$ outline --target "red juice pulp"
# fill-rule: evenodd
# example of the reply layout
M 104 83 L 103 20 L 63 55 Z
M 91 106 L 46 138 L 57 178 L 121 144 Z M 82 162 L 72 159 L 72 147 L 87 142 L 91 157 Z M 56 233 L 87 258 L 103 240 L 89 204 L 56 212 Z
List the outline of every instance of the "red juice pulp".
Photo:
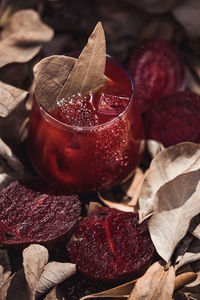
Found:
M 132 87 L 130 79 L 125 70 L 114 60 L 107 57 L 106 69 L 105 74 L 109 79 L 105 81 L 104 85 L 96 92 L 88 94 L 84 97 L 76 96 L 66 100 L 60 100 L 52 111 L 46 112 L 38 103 L 36 99 L 34 99 L 30 122 L 29 139 L 29 151 L 31 160 L 36 170 L 41 175 L 59 182 L 65 185 L 68 190 L 79 192 L 89 192 L 104 189 L 120 183 L 129 177 L 139 162 L 141 158 L 143 150 L 143 131 L 142 124 L 136 100 L 132 98 Z

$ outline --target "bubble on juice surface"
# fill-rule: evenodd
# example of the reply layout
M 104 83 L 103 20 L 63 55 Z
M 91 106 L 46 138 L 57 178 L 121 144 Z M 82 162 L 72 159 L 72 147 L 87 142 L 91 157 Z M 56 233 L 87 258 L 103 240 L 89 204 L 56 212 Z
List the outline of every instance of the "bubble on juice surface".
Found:
M 56 109 L 58 113 L 59 111 L 59 117 L 57 114 L 57 118 L 61 121 L 67 124 L 77 126 L 83 127 L 92 126 L 98 124 L 98 117 L 92 107 L 91 100 L 90 98 L 92 98 L 92 94 L 90 94 L 86 96 L 77 95 L 67 99 L 63 99 L 61 100 L 57 103 L 58 107 Z

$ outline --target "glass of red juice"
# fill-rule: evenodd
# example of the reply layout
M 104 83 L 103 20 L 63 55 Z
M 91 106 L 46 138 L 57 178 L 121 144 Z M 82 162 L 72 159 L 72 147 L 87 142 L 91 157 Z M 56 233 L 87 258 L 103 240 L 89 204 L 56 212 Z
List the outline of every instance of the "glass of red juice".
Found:
M 116 61 L 107 55 L 105 74 L 107 78 L 103 86 L 98 89 L 98 91 L 82 97 L 80 95 L 71 97 L 68 101 L 59 101 L 54 109 L 47 112 L 34 97 L 32 110 L 30 119 L 29 138 L 29 153 L 31 161 L 36 171 L 42 176 L 50 179 L 62 184 L 69 191 L 82 193 L 93 192 L 112 187 L 125 181 L 133 174 L 134 170 L 139 163 L 143 154 L 144 140 L 142 122 L 135 97 L 131 78 L 124 68 Z

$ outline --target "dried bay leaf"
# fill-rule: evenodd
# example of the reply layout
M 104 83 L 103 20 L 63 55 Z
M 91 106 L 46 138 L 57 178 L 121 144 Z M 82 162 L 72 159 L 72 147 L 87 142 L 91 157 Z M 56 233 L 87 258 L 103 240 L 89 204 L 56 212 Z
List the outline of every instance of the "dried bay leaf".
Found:
M 142 169 L 138 168 L 136 170 L 132 181 L 126 192 L 126 196 L 124 197 L 124 201 L 127 197 L 127 199 L 126 203 L 130 206 L 136 206 L 137 204 L 139 193 L 140 195 L 142 185 L 145 177 L 143 172 Z
M 10 260 L 7 253 L 7 250 L 3 249 L 0 249 L 0 290 L 8 278 L 11 274 L 11 269 Z
M 0 42 L 0 68 L 8 64 L 15 62 L 22 63 L 30 61 L 36 54 L 40 51 L 42 44 L 52 39 L 54 33 L 52 29 L 46 25 L 41 22 L 39 14 L 33 10 L 22 10 L 15 13 L 10 19 L 6 27 L 2 32 L 2 36 L 3 38 Z
M 189 232 L 194 236 L 199 239 L 200 239 L 200 215 L 196 215 L 198 216 L 195 216 L 191 222 L 189 229 Z
M 184 172 L 192 166 L 200 156 L 200 145 L 188 142 L 185 142 L 172 146 L 158 153 L 152 161 L 150 167 L 146 172 L 144 181 L 141 190 L 138 201 L 142 217 L 149 215 L 153 210 L 153 206 L 155 195 L 159 188 L 164 184 L 175 177 Z
M 66 80 L 76 61 L 75 58 L 59 55 L 54 55 L 43 59 L 38 63 L 34 67 L 33 72 L 34 70 L 35 86 L 35 94 L 36 98 L 41 105 L 48 111 L 55 103 L 57 98 L 60 91 L 63 87 Z
M 0 139 L 0 175 L 2 175 L 2 177 L 0 179 L 0 184 L 8 180 L 9 182 L 9 178 L 17 179 L 21 179 L 25 177 L 27 175 L 25 171 L 24 167 L 22 164 L 14 154 L 10 147 L 8 146 Z
M 113 196 L 111 191 L 107 191 L 103 193 L 103 196 L 99 191 L 98 196 L 103 203 L 107 206 L 111 208 L 113 208 L 126 212 L 134 212 L 134 207 L 126 204 L 124 203 L 120 203 L 115 201 L 109 200 L 106 199 L 111 197 L 110 196 L 110 194 L 112 198 Z
M 43 246 L 37 244 L 33 244 L 23 250 L 23 264 L 25 276 L 27 283 L 30 296 L 30 300 L 35 299 L 35 294 L 38 280 L 39 280 L 45 266 L 48 260 L 48 250 Z
M 161 142 L 150 139 L 148 140 L 147 141 L 147 147 L 148 151 L 150 154 L 153 159 L 160 151 L 161 151 L 165 149 L 165 148 Z
M 106 45 L 104 31 L 102 27 L 101 22 L 98 22 L 94 30 L 88 40 L 87 44 L 84 48 L 75 64 L 57 98 L 58 101 L 63 98 L 67 98 L 78 94 L 85 95 L 101 86 L 105 80 L 104 72 L 105 74 L 106 54 Z
M 190 244 L 188 248 L 185 253 L 184 253 L 182 257 L 178 256 L 176 259 L 176 264 L 175 266 L 176 270 L 187 264 L 194 262 L 198 260 L 200 260 L 200 240 L 196 238 L 194 238 Z
M 51 263 L 46 264 L 37 284 L 36 291 L 36 295 L 44 294 L 56 285 L 57 285 L 66 279 L 75 274 L 76 270 L 76 265 L 71 263 L 49 262 Z
M 176 277 L 175 282 L 174 290 L 175 292 L 178 288 L 179 289 L 185 285 L 192 282 L 193 281 L 197 278 L 197 274 L 194 272 L 188 272 L 180 274 Z
M 86 207 L 87 214 L 89 214 L 95 210 L 96 209 L 102 207 L 102 205 L 98 202 L 90 201 L 88 206 L 87 204 Z
M 24 10 L 20 10 L 13 14 L 11 18 L 8 21 L 5 27 L 2 31 L 1 35 L 2 39 L 4 39 L 11 36 L 12 35 L 15 40 L 20 43 L 42 43 L 50 41 L 53 36 L 54 32 L 53 31 L 50 27 L 43 23 L 41 19 L 40 20 L 40 16 L 35 10 L 31 9 L 28 9 Z
M 197 0 L 189 0 L 185 1 L 180 5 L 172 10 L 172 12 L 174 16 L 183 26 L 190 35 L 195 37 L 199 37 L 200 35 L 200 22 L 199 18 L 200 10 L 200 2 Z
M 23 269 L 21 269 L 10 277 L 9 277 L 0 291 L 0 300 L 24 300 L 31 300 L 31 298 L 29 296 L 27 287 L 24 273 Z
M 23 101 L 24 101 L 28 94 L 28 92 L 4 83 L 0 81 L 0 96 L 1 94 L 0 103 L 0 117 L 6 117 Z
M 131 300 L 144 300 L 142 299 L 149 300 L 171 300 L 172 298 L 174 288 L 175 272 L 173 266 L 169 267 L 168 271 L 158 262 L 157 262 L 152 265 L 151 266 L 142 277 L 138 279 L 128 299 Z
M 27 132 L 27 129 L 24 130 L 24 124 L 25 120 L 29 117 L 29 112 L 26 108 L 26 98 L 25 100 L 18 104 L 17 106 L 7 117 L 3 118 L 0 117 L 0 135 L 3 140 L 13 149 L 16 149 L 17 145 L 23 141 L 26 136 Z
M 191 243 L 193 239 L 193 236 L 191 234 L 187 233 L 183 239 L 182 239 L 177 247 L 175 255 L 175 270 L 177 270 L 178 265 L 181 261 L 183 258 L 183 257 Z
M 167 262 L 169 261 L 176 247 L 180 241 L 185 235 L 189 227 L 191 219 L 200 212 L 200 168 L 196 171 L 193 171 L 182 174 L 162 186 L 156 194 L 154 205 L 154 212 L 148 224 L 151 238 L 159 255 Z
M 106 298 L 104 299 L 113 298 L 128 298 L 137 280 L 133 280 L 131 281 L 126 283 L 102 292 L 97 293 L 85 296 L 79 299 L 82 300 L 95 298 Z

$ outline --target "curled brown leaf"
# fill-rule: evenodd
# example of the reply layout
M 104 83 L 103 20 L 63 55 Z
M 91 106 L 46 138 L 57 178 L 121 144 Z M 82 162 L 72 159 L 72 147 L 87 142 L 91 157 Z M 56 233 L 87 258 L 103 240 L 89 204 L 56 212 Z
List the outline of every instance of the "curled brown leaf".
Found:
M 174 288 L 175 272 L 173 266 L 169 267 L 168 271 L 158 262 L 157 262 L 152 265 L 151 266 L 142 277 L 138 279 L 128 299 L 131 300 L 158 300 L 156 299 L 163 300 L 171 300 L 172 298 Z
M 49 291 L 52 288 L 71 276 L 75 274 L 76 270 L 76 265 L 71 263 L 70 263 L 51 262 L 46 265 L 45 266 L 37 284 L 37 285 L 36 289 L 37 293 L 36 295 L 40 295 L 45 293 Z
M 76 60 L 75 58 L 59 55 L 55 55 L 45 58 L 35 65 L 33 71 L 34 71 L 35 85 L 35 94 L 36 98 L 41 105 L 43 105 L 46 110 L 49 110 L 56 102 L 57 97 L 64 85 L 64 84 L 68 77 L 70 72 L 75 64 Z
M 161 186 L 187 170 L 192 166 L 194 170 L 199 166 L 199 162 L 196 160 L 200 158 L 200 144 L 196 144 L 188 142 L 185 142 L 172 146 L 158 153 L 152 161 L 149 169 L 146 171 L 145 176 L 138 202 L 142 218 L 152 213 L 156 193 Z
M 11 269 L 10 260 L 7 253 L 7 250 L 3 249 L 0 249 L 0 290 L 8 278 L 11 274 Z
M 32 10 L 20 10 L 14 14 L 9 20 L 5 28 L 2 32 L 2 39 L 0 42 L 0 68 L 8 64 L 15 62 L 21 63 L 30 61 L 36 54 L 40 51 L 42 44 L 50 40 L 53 36 L 53 30 L 42 22 L 39 15 L 36 11 Z
M 0 103 L 0 117 L 7 117 L 19 104 L 20 103 L 25 100 L 28 94 L 28 92 L 24 90 L 19 89 L 12 86 L 4 83 L 0 81 L 0 96 L 1 94 Z
M 199 213 L 200 209 L 200 169 L 185 173 L 178 176 L 174 179 L 163 185 L 156 194 L 154 206 L 154 212 L 148 224 L 150 232 L 151 238 L 159 255 L 167 262 L 169 261 L 177 245 L 187 232 L 192 218 Z
M 181 288 L 185 285 L 190 283 L 196 279 L 197 278 L 197 274 L 194 272 L 185 272 L 187 273 L 178 274 L 180 275 L 176 276 L 175 281 L 174 291 L 176 291 L 176 290 Z
M 44 267 L 46 264 L 48 260 L 48 250 L 43 246 L 35 244 L 33 244 L 23 250 L 23 264 L 25 276 L 27 283 L 30 296 L 30 300 L 35 299 L 35 295 L 37 284 L 43 271 Z
M 6 183 L 13 179 L 21 179 L 25 177 L 27 175 L 25 171 L 24 167 L 17 157 L 14 154 L 10 147 L 8 147 L 0 138 L 0 186 L 2 186 Z
M 188 248 L 182 256 L 178 256 L 176 260 L 176 264 L 175 266 L 176 270 L 187 264 L 200 260 L 200 240 L 196 238 L 194 238 L 191 242 Z
M 123 298 L 127 299 L 133 288 L 137 280 L 133 280 L 131 281 L 126 283 L 102 292 L 97 293 L 85 296 L 79 299 L 81 300 L 90 299 L 95 298 L 93 299 L 100 298 L 106 298 L 104 299 L 113 298 Z

